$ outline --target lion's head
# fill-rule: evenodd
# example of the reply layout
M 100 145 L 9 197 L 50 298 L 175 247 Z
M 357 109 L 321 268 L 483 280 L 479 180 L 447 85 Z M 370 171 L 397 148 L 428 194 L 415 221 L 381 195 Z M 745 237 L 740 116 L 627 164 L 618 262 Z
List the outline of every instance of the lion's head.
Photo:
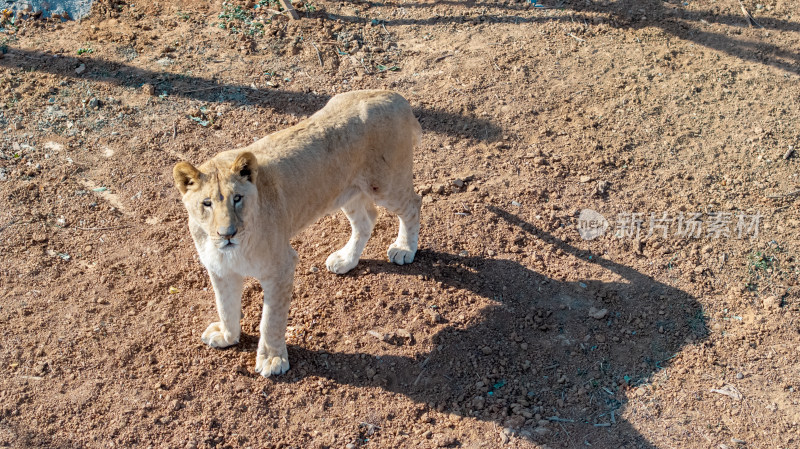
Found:
M 172 171 L 176 187 L 181 192 L 183 202 L 188 212 L 190 220 L 195 222 L 220 251 L 229 251 L 240 245 L 247 230 L 246 225 L 253 222 L 255 210 L 258 203 L 258 193 L 255 183 L 257 168 L 255 156 L 249 152 L 240 153 L 231 163 L 230 158 L 217 157 L 200 166 L 201 171 L 186 161 L 177 163 Z

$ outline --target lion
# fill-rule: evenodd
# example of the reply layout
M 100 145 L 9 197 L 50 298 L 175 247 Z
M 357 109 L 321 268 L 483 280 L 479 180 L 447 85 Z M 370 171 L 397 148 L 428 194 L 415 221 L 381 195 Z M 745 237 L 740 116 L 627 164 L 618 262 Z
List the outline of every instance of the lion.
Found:
M 214 292 L 219 321 L 211 323 L 202 335 L 202 341 L 215 349 L 238 344 L 241 332 L 241 299 L 244 277 L 254 277 L 262 284 L 264 296 L 255 371 L 266 377 L 285 373 L 290 368 L 285 338 L 297 254 L 290 244 L 290 238 L 323 216 L 341 209 L 351 224 L 351 235 L 346 244 L 326 258 L 326 268 L 333 273 L 342 274 L 355 268 L 372 232 L 377 215 L 376 203 L 399 217 L 399 233 L 387 252 L 389 261 L 401 265 L 413 262 L 418 247 L 421 201 L 413 186 L 413 148 L 421 142 L 421 128 L 406 99 L 392 91 L 370 90 L 337 94 L 320 110 L 296 125 L 269 135 L 244 148 L 221 152 L 197 168 L 188 162 L 178 162 L 173 169 L 174 181 L 188 213 L 189 230 L 202 263 L 208 271 Z

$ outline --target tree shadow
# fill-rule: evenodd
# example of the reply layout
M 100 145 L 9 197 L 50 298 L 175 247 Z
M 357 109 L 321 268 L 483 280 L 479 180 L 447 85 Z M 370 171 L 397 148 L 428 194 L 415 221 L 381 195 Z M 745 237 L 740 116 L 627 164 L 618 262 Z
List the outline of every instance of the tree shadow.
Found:
M 250 105 L 268 106 L 278 111 L 287 111 L 308 116 L 322 107 L 332 96 L 310 92 L 303 92 L 280 89 L 260 89 L 245 85 L 226 83 L 216 79 L 147 70 L 120 63 L 97 58 L 66 56 L 15 48 L 11 48 L 0 60 L 0 66 L 11 67 L 27 71 L 39 71 L 64 77 L 106 83 L 128 88 L 139 88 L 146 84 L 152 84 L 158 93 L 212 103 L 227 103 L 239 106 Z M 450 135 L 481 140 L 493 140 L 501 137 L 502 129 L 492 121 L 439 109 L 424 107 L 415 107 L 414 112 L 425 130 Z M 74 70 L 82 64 L 86 66 L 86 72 L 78 76 Z
M 519 15 L 526 7 L 519 4 L 495 4 L 470 1 L 460 2 L 456 1 L 436 2 L 475 8 L 484 8 L 480 14 L 438 15 L 426 18 L 403 18 L 380 20 L 386 26 L 413 25 L 426 25 L 473 22 L 488 23 L 511 23 L 515 24 L 560 21 L 573 25 L 588 24 L 595 18 L 587 12 L 606 14 L 608 23 L 618 28 L 632 28 L 659 27 L 665 32 L 678 38 L 748 61 L 771 66 L 793 73 L 800 73 L 800 52 L 793 48 L 783 48 L 779 45 L 761 41 L 750 41 L 732 36 L 748 26 L 747 20 L 743 14 L 718 14 L 710 9 L 701 10 L 685 8 L 684 2 L 657 0 L 623 0 L 613 1 L 606 5 L 597 5 L 592 2 L 548 0 L 536 2 L 541 8 L 527 6 L 527 8 L 544 12 L 550 9 L 569 10 L 575 12 L 569 16 L 551 17 L 543 14 L 539 16 Z M 800 23 L 763 17 L 755 17 L 759 24 L 768 30 L 800 32 Z M 328 18 L 351 22 L 364 23 L 374 20 L 366 17 L 327 13 Z M 720 33 L 706 30 L 714 23 L 730 26 L 728 33 Z M 424 3 L 403 3 L 402 8 L 425 8 L 433 5 Z M 488 10 L 502 10 L 503 14 L 492 13 Z
M 466 322 L 442 312 L 449 324 L 434 336 L 431 351 L 416 357 L 316 351 L 292 345 L 289 350 L 296 376 L 277 377 L 276 382 L 294 383 L 308 376 L 320 376 L 344 385 L 381 387 L 446 412 L 493 422 L 512 429 L 522 438 L 540 443 L 567 443 L 569 447 L 651 447 L 655 446 L 619 415 L 628 402 L 628 391 L 640 384 L 660 381 L 657 375 L 684 345 L 706 339 L 707 329 L 701 305 L 691 295 L 588 250 L 582 250 L 539 229 L 503 209 L 489 207 L 496 219 L 550 245 L 562 260 L 572 256 L 606 271 L 615 281 L 588 280 L 568 283 L 544 276 L 515 261 L 458 255 L 422 249 L 413 264 L 400 267 L 377 261 L 363 261 L 371 271 L 407 276 L 426 276 L 456 291 L 472 292 L 494 301 L 495 305 L 481 310 L 476 321 Z

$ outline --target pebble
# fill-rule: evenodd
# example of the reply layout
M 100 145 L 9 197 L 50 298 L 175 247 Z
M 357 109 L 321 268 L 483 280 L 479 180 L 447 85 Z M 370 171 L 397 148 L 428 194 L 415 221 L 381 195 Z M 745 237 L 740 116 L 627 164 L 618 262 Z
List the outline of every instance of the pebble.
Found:
M 546 161 L 544 157 L 534 157 L 533 160 L 534 165 L 537 166 L 542 166 L 546 164 Z
M 789 159 L 793 156 L 795 152 L 794 148 L 790 148 L 784 153 L 783 158 L 784 160 L 788 160 Z
M 347 449 L 355 449 L 356 445 L 352 443 L 348 443 L 345 447 Z
M 607 316 L 608 312 L 608 310 L 604 308 L 605 309 L 598 309 L 594 307 L 591 307 L 588 313 L 590 317 L 600 320 Z
M 781 299 L 776 296 L 767 296 L 762 299 L 762 303 L 764 308 L 770 310 L 774 310 L 779 308 L 781 303 Z
M 426 309 L 426 313 L 428 316 L 429 320 L 431 324 L 435 324 L 440 322 L 443 321 L 442 317 L 439 313 L 432 309 Z
M 315 266 L 311 266 L 309 270 L 310 273 L 316 273 L 320 270 Z
M 501 443 L 504 444 L 508 443 L 510 439 L 508 435 L 507 435 L 503 432 L 501 432 L 500 435 Z
M 145 95 L 154 95 L 155 91 L 155 87 L 151 84 L 143 84 L 142 86 L 142 90 Z
M 480 410 L 484 408 L 485 402 L 485 398 L 481 396 L 477 396 L 472 400 L 472 405 L 475 410 Z
M 741 372 L 736 374 L 736 379 L 743 379 L 744 375 Z
M 584 175 L 579 178 L 579 181 L 582 183 L 587 183 L 593 181 L 593 177 L 588 175 Z
M 459 188 L 459 189 L 464 187 L 465 183 L 462 179 L 455 179 L 451 182 L 454 187 Z
M 80 64 L 80 65 L 76 70 L 75 68 L 75 73 L 79 75 L 83 73 L 86 69 L 86 68 L 85 64 Z
M 365 373 L 367 377 L 371 379 L 373 377 L 377 374 L 376 370 L 375 369 L 371 367 L 367 367 L 365 370 Z
M 47 241 L 47 235 L 41 232 L 34 232 L 32 236 L 32 240 L 37 243 L 42 243 Z
M 492 353 L 492 349 L 488 346 L 485 346 L 481 348 L 482 353 L 485 355 L 489 355 Z

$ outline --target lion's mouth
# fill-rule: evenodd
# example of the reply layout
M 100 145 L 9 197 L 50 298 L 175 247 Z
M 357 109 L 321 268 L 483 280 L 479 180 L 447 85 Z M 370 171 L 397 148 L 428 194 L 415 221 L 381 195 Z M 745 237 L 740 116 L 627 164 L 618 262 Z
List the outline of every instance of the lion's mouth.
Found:
M 238 247 L 238 243 L 233 240 L 223 240 L 218 243 L 218 249 L 228 251 L 234 249 L 237 245 Z

